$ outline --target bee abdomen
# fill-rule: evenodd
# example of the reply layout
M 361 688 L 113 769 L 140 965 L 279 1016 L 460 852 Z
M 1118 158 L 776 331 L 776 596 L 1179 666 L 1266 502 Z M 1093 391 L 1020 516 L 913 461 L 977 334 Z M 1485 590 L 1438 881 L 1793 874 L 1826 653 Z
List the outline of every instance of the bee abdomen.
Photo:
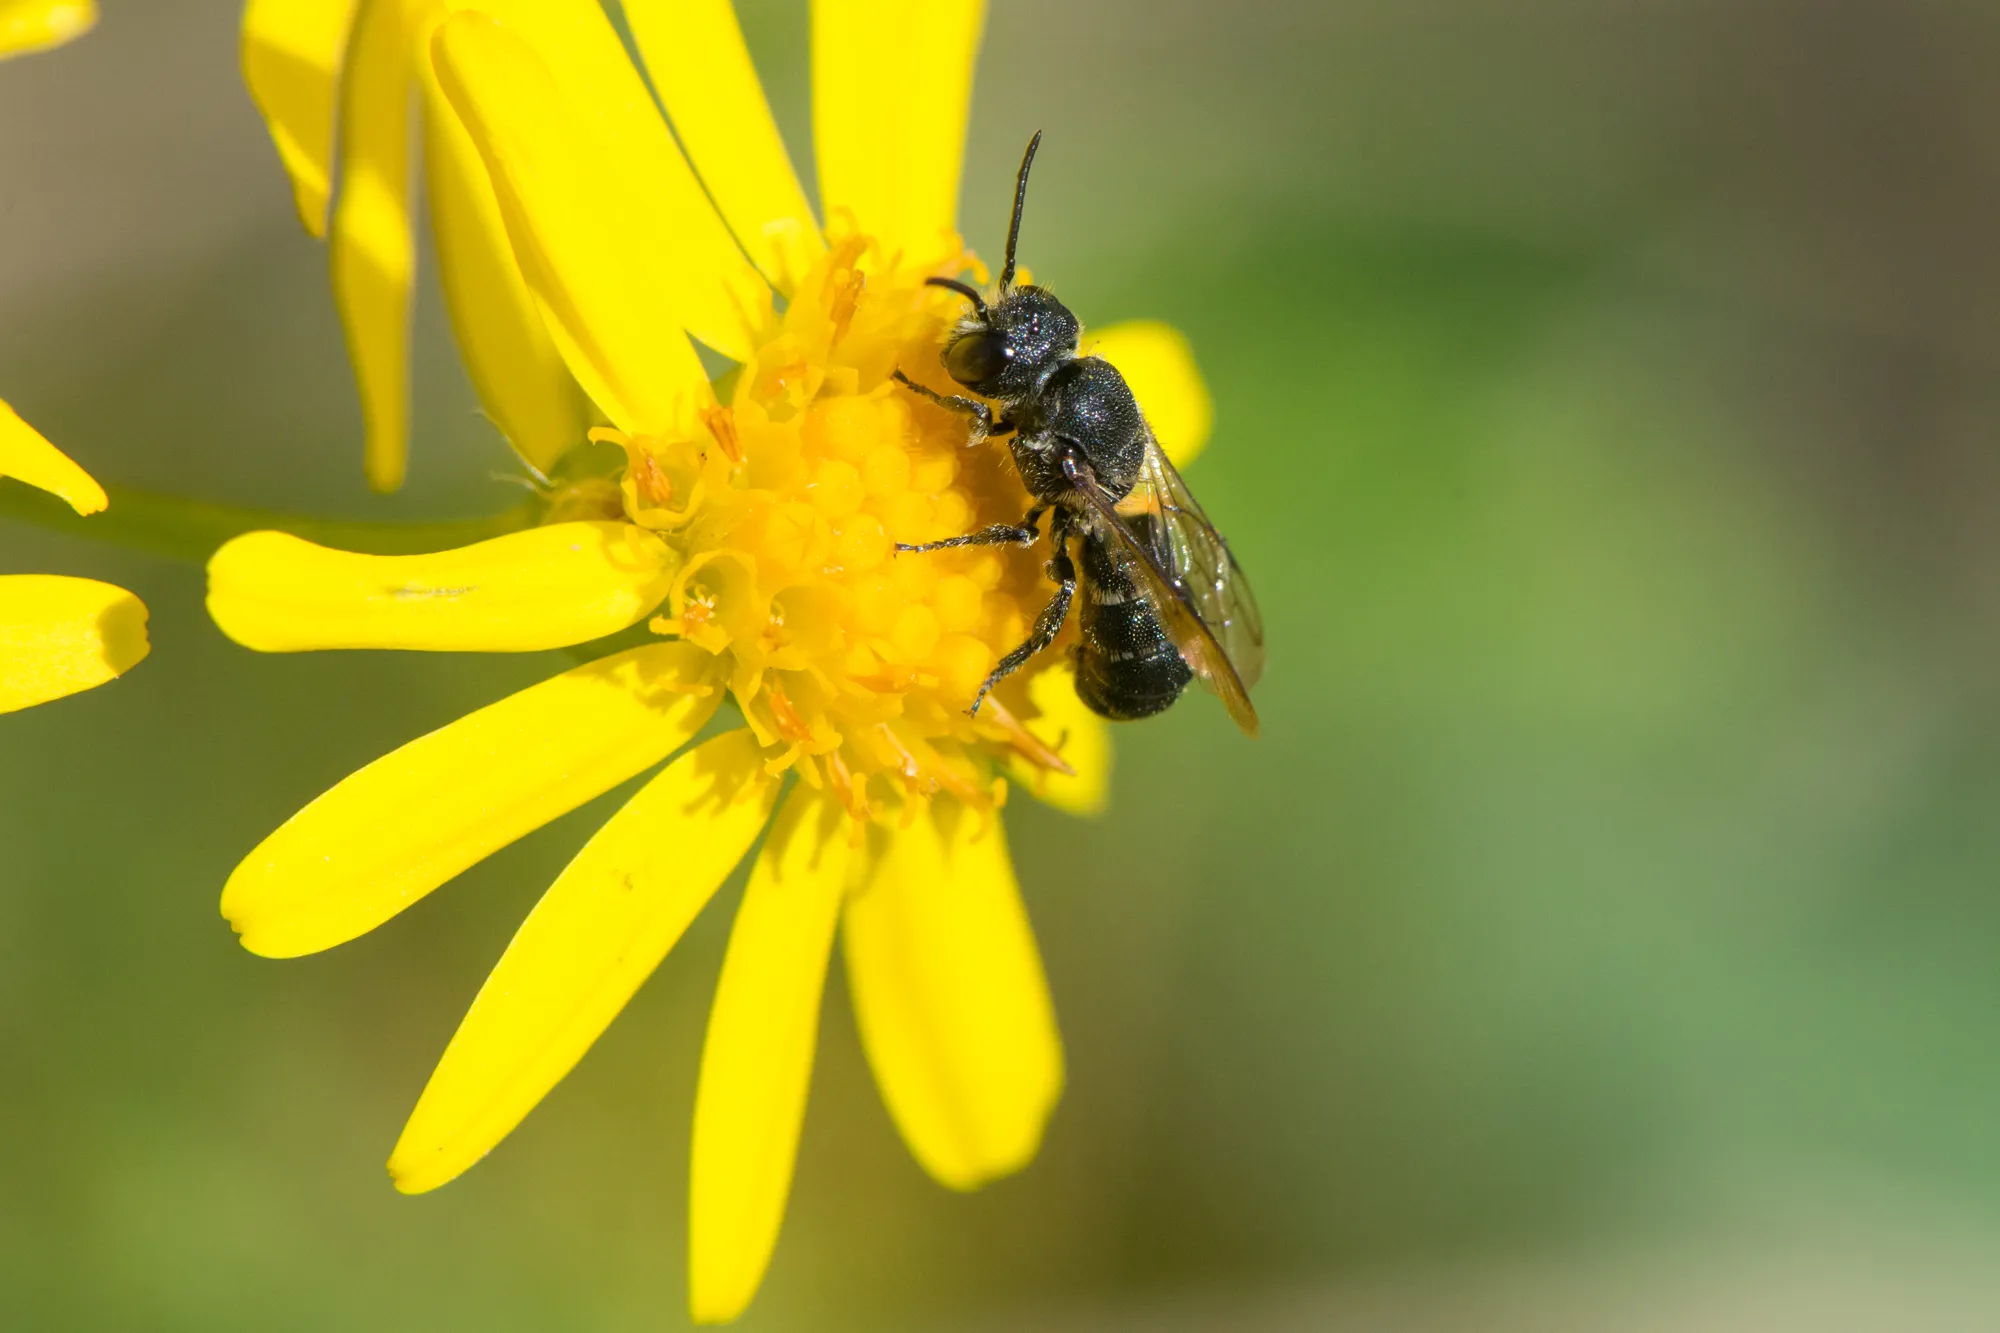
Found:
M 1169 707 L 1185 689 L 1193 674 L 1148 603 L 1114 557 L 1100 543 L 1087 539 L 1083 544 L 1082 608 L 1078 619 L 1081 638 L 1076 661 L 1076 689 L 1081 700 L 1096 713 L 1113 720 L 1133 720 L 1154 715 Z

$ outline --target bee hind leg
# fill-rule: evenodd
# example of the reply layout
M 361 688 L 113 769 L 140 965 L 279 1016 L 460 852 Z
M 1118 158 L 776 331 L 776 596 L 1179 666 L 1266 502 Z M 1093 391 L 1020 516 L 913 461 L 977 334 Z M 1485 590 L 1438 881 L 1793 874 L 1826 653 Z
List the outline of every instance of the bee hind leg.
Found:
M 1056 593 L 1038 617 L 1029 636 L 1024 642 L 1001 658 L 980 688 L 968 712 L 975 717 L 987 694 L 1004 679 L 1051 645 L 1061 630 L 1075 591 L 1077 580 L 1074 566 L 1064 544 L 1059 541 L 1056 553 L 1049 563 L 1048 574 L 1058 584 Z

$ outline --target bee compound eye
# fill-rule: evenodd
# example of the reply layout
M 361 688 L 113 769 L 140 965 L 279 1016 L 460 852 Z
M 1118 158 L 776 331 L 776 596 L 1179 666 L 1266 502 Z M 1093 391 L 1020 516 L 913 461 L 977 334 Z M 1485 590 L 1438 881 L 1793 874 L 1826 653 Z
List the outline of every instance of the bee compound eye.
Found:
M 971 334 L 955 341 L 947 349 L 944 360 L 948 372 L 960 383 L 970 386 L 989 381 L 1003 369 L 1008 359 L 1005 343 L 998 335 L 989 332 Z

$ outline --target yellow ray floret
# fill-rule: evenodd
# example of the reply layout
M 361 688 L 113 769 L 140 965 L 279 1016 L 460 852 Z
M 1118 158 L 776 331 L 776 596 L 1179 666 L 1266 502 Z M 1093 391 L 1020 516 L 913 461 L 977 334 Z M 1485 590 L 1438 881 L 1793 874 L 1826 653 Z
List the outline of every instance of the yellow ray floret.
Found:
M 1213 424 L 1213 401 L 1194 360 L 1188 341 L 1179 330 L 1158 321 L 1143 320 L 1120 323 L 1088 331 L 1081 350 L 1110 362 L 1126 377 L 1163 451 L 1177 467 L 1184 467 L 1206 446 Z
M 1000 823 L 961 808 L 889 833 L 889 847 L 846 905 L 842 930 L 850 985 L 862 1040 L 885 1100 L 914 1156 L 938 1181 L 967 1190 L 1020 1168 L 1033 1157 L 1063 1081 L 1061 1048 L 1046 980 L 1015 881 Z
M 107 508 L 107 498 L 101 486 L 82 469 L 24 421 L 10 406 L 0 401 L 0 478 L 11 477 L 60 497 L 79 514 L 90 515 Z
M 48 49 L 64 44 L 89 31 L 95 25 L 97 14 L 96 0 L 0 0 L 0 59 Z
M 808 789 L 796 789 L 774 822 L 736 916 L 710 1016 L 696 1095 L 690 1190 L 690 1304 L 696 1322 L 724 1322 L 739 1315 L 759 1285 L 776 1241 L 789 1188 L 812 1067 L 822 989 L 851 859 L 850 831 L 838 806 Z
M 590 839 L 529 915 L 479 993 L 425 1089 L 388 1163 L 399 1190 L 415 1193 L 435 1188 L 477 1161 L 517 1124 L 582 1055 L 676 942 L 764 827 L 780 785 L 764 772 L 760 752 L 749 732 L 737 729 L 688 752 L 649 782 Z
M 486 410 L 520 456 L 544 474 L 583 436 L 590 420 L 589 406 L 545 326 L 513 253 L 499 205 L 476 146 L 443 98 L 425 61 L 425 176 L 441 284 L 469 375 Z
M 89 689 L 115 678 L 147 656 L 146 609 L 137 597 L 113 585 L 88 579 L 48 575 L 0 575 L 0 713 L 9 712 Z
M 926 264 L 947 256 L 956 248 L 955 219 L 966 122 L 984 12 L 983 0 L 812 0 L 812 66 L 814 134 L 822 201 L 829 227 L 848 227 L 872 234 L 907 263 Z
M 1114 749 L 1106 720 L 1089 710 L 1076 694 L 1074 670 L 1065 662 L 1033 675 L 1026 687 L 1035 716 L 1023 725 L 1063 763 L 1061 768 L 1017 749 L 1006 757 L 1009 776 L 1039 799 L 1070 814 L 1089 817 L 1103 813 L 1108 801 Z
M 287 534 L 269 531 L 246 534 L 225 544 L 210 561 L 208 609 L 219 627 L 238 642 L 261 651 L 296 651 L 335 648 L 386 648 L 440 651 L 529 651 L 568 646 L 614 633 L 645 618 L 668 594 L 681 560 L 657 537 L 625 522 L 581 521 L 554 524 L 431 555 L 375 556 L 328 549 Z
M 358 0 L 249 0 L 244 13 L 241 36 L 241 59 L 247 87 L 265 119 L 283 165 L 291 179 L 301 220 L 313 236 L 323 235 L 331 192 L 335 118 L 340 74 Z
M 705 685 L 706 655 L 691 645 L 668 643 L 633 649 L 562 673 L 411 742 L 344 780 L 287 821 L 244 860 L 225 885 L 221 909 L 251 951 L 273 957 L 297 956 L 334 946 L 372 929 L 489 854 L 656 763 L 688 740 L 714 710 L 720 696 Z
M 112 585 L 83 578 L 31 574 L 0 577 L 0 712 L 10 712 L 95 687 L 117 677 L 148 655 L 147 610 L 136 596 Z M 0 401 L 0 479 L 11 478 L 57 495 L 81 515 L 95 514 L 108 507 L 106 494 L 96 481 Z
M 642 58 L 678 136 L 720 212 L 748 256 L 781 291 L 790 294 L 825 246 L 757 77 L 729 0 L 626 0 L 623 7 Z
M 696 328 L 694 306 L 718 292 L 715 284 L 687 280 L 663 246 L 658 220 L 632 200 L 605 201 L 601 194 L 620 146 L 599 121 L 579 115 L 538 54 L 518 37 L 481 15 L 464 14 L 441 25 L 434 42 L 434 62 L 441 90 L 465 125 L 487 165 L 523 274 L 571 371 L 615 423 L 628 431 L 688 435 L 709 396 L 707 378 L 682 328 Z

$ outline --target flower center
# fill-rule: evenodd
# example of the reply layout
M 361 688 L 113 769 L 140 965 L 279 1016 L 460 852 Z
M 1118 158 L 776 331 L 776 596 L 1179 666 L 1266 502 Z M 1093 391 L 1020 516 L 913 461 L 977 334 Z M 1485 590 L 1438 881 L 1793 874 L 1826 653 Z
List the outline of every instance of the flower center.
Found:
M 706 414 L 707 438 L 671 441 L 594 432 L 625 447 L 624 513 L 677 548 L 685 561 L 656 632 L 684 637 L 725 658 L 728 684 L 775 771 L 794 766 L 804 781 L 832 788 L 856 818 L 891 817 L 942 789 L 981 808 L 1000 803 L 1006 787 L 992 775 L 991 754 L 1009 747 L 1050 768 L 1065 766 L 1020 725 L 1027 677 L 1061 655 L 1048 653 L 1015 676 L 972 717 L 965 712 L 1000 655 L 1021 642 L 1046 595 L 1039 552 L 1001 546 L 899 555 L 895 544 L 931 541 L 1022 518 L 1031 503 L 1003 447 L 966 448 L 969 420 L 919 399 L 890 377 L 896 369 L 941 391 L 957 392 L 939 366 L 938 349 L 962 299 L 924 284 L 926 276 L 953 276 L 974 262 L 965 254 L 934 270 L 900 268 L 866 237 L 845 237 L 809 272 L 768 341 L 717 386 L 727 405 Z

